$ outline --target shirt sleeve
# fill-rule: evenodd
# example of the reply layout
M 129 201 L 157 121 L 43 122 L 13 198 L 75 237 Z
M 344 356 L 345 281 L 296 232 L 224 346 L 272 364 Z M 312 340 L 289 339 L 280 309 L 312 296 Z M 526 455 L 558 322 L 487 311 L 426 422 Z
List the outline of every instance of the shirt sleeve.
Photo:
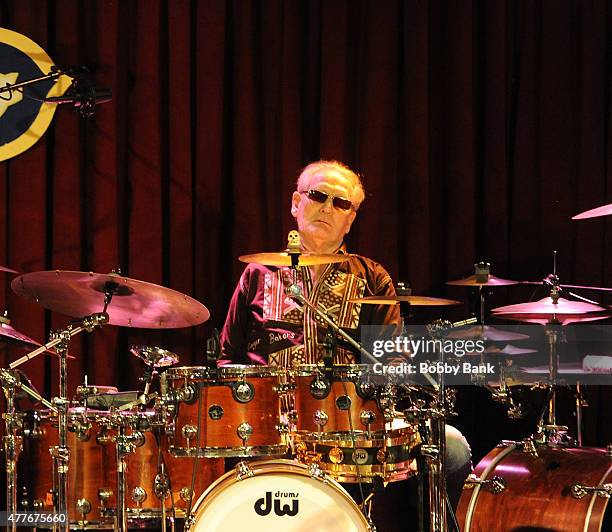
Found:
M 221 343 L 222 355 L 218 365 L 224 365 L 232 363 L 237 364 L 249 364 L 246 356 L 249 319 L 249 301 L 248 301 L 250 285 L 252 278 L 248 265 L 243 272 L 237 284 L 231 299 L 225 322 L 221 334 Z

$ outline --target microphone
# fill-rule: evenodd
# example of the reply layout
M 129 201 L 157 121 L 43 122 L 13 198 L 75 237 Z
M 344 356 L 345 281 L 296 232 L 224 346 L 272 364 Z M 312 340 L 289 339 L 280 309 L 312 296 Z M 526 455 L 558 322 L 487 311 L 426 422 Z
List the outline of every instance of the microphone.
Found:
M 64 95 L 55 97 L 49 97 L 44 99 L 44 103 L 54 103 L 58 105 L 69 104 L 73 106 L 74 110 L 80 114 L 84 118 L 88 118 L 94 115 L 96 105 L 111 101 L 112 97 L 111 88 L 102 88 L 90 86 L 84 86 L 79 83 L 73 82 L 71 86 Z

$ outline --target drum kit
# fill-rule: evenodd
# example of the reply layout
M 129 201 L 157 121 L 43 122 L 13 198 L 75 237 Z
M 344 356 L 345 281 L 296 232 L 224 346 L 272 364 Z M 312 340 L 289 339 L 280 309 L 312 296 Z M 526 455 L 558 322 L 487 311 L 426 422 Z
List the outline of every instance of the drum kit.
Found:
M 158 285 L 125 277 L 117 273 L 45 271 L 20 275 L 10 284 L 16 293 L 52 311 L 77 319 L 42 344 L 13 328 L 6 317 L 0 319 L 0 342 L 33 350 L 0 371 L 5 398 L 3 435 L 8 513 L 52 512 L 59 520 L 37 528 L 121 530 L 135 529 L 236 530 L 246 526 L 253 530 L 375 531 L 370 518 L 372 494 L 357 504 L 340 483 L 377 486 L 414 477 L 427 478 L 427 492 L 419 506 L 419 530 L 445 531 L 454 526 L 445 491 L 445 421 L 453 414 L 455 390 L 446 387 L 442 374 L 419 386 L 373 375 L 371 361 L 380 362 L 306 298 L 297 283 L 297 268 L 346 260 L 347 255 L 303 254 L 294 235 L 281 253 L 261 253 L 240 257 L 244 262 L 291 268 L 295 277 L 287 296 L 314 310 L 336 335 L 344 338 L 362 354 L 362 364 L 332 364 L 335 341 L 328 340 L 323 364 L 288 367 L 219 365 L 220 343 L 216 331 L 207 343 L 204 366 L 179 366 L 179 356 L 158 346 L 133 346 L 130 352 L 144 363 L 143 391 L 125 391 L 84 382 L 70 398 L 66 389 L 70 338 L 106 325 L 155 329 L 190 327 L 204 323 L 211 315 L 205 306 L 189 296 Z M 554 530 L 579 530 L 585 521 L 567 501 L 578 501 L 589 510 L 584 530 L 599 530 L 612 489 L 606 481 L 612 469 L 612 445 L 605 449 L 577 447 L 557 420 L 556 394 L 559 368 L 559 326 L 609 317 L 611 308 L 588 300 L 575 301 L 560 297 L 563 286 L 554 274 L 545 280 L 551 294 L 542 300 L 492 309 L 493 317 L 545 325 L 548 354 L 547 375 L 537 384 L 548 391 L 546 413 L 541 414 L 535 434 L 521 442 L 503 442 L 480 462 L 466 483 L 457 515 L 463 530 L 497 530 L 491 519 L 522 525 L 560 523 Z M 488 263 L 477 263 L 474 276 L 447 283 L 479 290 L 481 317 L 461 322 L 468 328 L 441 327 L 449 339 L 481 338 L 489 344 L 482 356 L 509 357 L 532 350 L 496 343 L 526 339 L 528 335 L 485 325 L 485 295 L 490 288 L 520 284 L 491 275 Z M 37 392 L 19 367 L 43 352 L 59 360 L 59 395 L 48 401 Z M 396 297 L 360 297 L 359 304 L 400 305 L 405 320 L 412 308 L 457 305 L 455 300 L 413 295 L 401 286 Z M 500 401 L 517 410 L 503 376 L 497 388 L 484 383 Z M 543 492 L 555 502 L 534 517 L 533 506 Z M 18 398 L 28 396 L 40 407 L 28 410 L 18 408 Z M 238 464 L 225 473 L 227 458 Z M 0 271 L 17 275 L 16 271 L 0 266 Z

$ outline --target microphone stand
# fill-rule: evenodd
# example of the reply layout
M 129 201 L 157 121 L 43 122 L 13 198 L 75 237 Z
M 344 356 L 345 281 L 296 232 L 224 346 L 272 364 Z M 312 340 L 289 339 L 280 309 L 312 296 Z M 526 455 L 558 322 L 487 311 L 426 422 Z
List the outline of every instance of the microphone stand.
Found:
M 0 86 L 0 98 L 5 100 L 11 98 L 5 98 L 1 95 L 8 92 L 10 96 L 14 90 L 21 89 L 28 86 L 43 82 L 49 80 L 53 80 L 58 78 L 62 75 L 69 75 L 56 67 L 52 67 L 50 72 L 45 75 L 18 83 L 12 84 L 7 83 L 3 86 Z

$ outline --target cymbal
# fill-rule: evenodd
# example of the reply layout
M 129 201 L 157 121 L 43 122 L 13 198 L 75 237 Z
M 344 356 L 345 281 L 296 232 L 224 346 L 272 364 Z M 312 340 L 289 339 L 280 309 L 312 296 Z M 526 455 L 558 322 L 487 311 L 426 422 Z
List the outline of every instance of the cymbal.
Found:
M 130 352 L 137 357 L 144 361 L 145 364 L 155 368 L 166 367 L 179 363 L 179 356 L 165 349 L 154 346 L 149 346 L 135 345 L 130 348 Z
M 607 204 L 609 205 L 604 205 L 596 208 L 585 211 L 576 215 L 572 217 L 572 220 L 588 219 L 591 218 L 604 216 L 612 214 L 612 204 Z
M 555 304 L 551 297 L 546 297 L 538 301 L 509 305 L 492 309 L 492 315 L 498 318 L 532 322 L 535 323 L 546 323 L 553 318 L 565 325 L 576 322 L 583 321 L 593 321 L 606 318 L 610 316 L 610 312 L 604 307 L 590 303 L 574 301 L 561 298 Z
M 518 284 L 520 283 L 517 281 L 500 278 L 488 273 L 486 277 L 486 281 L 483 282 L 484 276 L 472 275 L 466 278 L 446 282 L 447 285 L 460 286 L 506 286 Z
M 27 349 L 33 350 L 41 346 L 42 344 L 35 340 L 20 332 L 10 325 L 10 320 L 4 317 L 0 317 L 0 347 L 2 344 L 11 345 Z M 58 355 L 54 348 L 46 350 L 44 354 L 49 355 Z M 76 358 L 69 354 L 66 358 L 73 359 Z
M 491 341 L 511 341 L 529 339 L 528 335 L 511 331 L 502 330 L 489 325 L 477 325 L 464 329 L 451 330 L 446 337 L 453 339 L 463 339 L 480 338 Z
M 2 320 L 0 320 L 0 344 L 4 343 L 9 344 L 17 345 L 29 348 L 33 348 L 40 347 L 40 343 L 17 330 L 8 323 L 6 323 Z
M 200 302 L 180 292 L 154 284 L 125 277 L 114 273 L 108 274 L 56 270 L 27 273 L 12 280 L 11 287 L 15 293 L 26 298 L 31 299 L 48 309 L 75 318 L 79 318 L 101 312 L 104 307 L 105 292 L 113 293 L 112 299 L 107 309 L 110 324 L 127 327 L 146 328 L 177 328 L 193 326 L 205 322 L 210 316 L 208 309 Z
M 537 353 L 538 351 L 534 349 L 523 348 L 509 344 L 503 347 L 505 348 L 501 348 L 494 346 L 490 346 L 486 348 L 484 352 L 488 355 L 502 355 L 511 356 Z
M 408 295 L 398 295 L 394 296 L 369 296 L 361 298 L 355 298 L 348 301 L 355 303 L 383 305 L 394 305 L 401 302 L 405 302 L 415 306 L 445 306 L 461 304 L 460 301 L 432 297 Z
M 268 266 L 285 267 L 292 265 L 292 255 L 287 250 L 280 252 L 264 252 L 240 256 L 239 261 L 246 263 L 254 263 Z M 350 257 L 350 254 L 318 253 L 302 252 L 298 254 L 298 266 L 312 266 L 325 264 L 346 262 Z
M 0 272 L 5 272 L 9 273 L 18 274 L 19 272 L 17 271 L 4 266 L 1 266 L 0 264 Z

